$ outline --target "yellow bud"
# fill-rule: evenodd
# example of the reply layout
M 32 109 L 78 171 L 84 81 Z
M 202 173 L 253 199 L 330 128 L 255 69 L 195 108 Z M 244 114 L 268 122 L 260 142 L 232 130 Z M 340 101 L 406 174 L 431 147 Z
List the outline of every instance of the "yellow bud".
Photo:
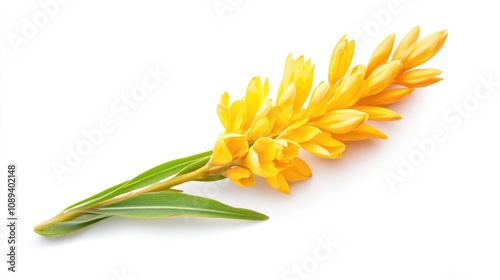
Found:
M 375 69 L 368 77 L 366 81 L 367 85 L 366 84 L 367 88 L 364 96 L 368 96 L 376 94 L 387 88 L 393 81 L 396 76 L 399 72 L 403 64 L 398 60 L 395 61 L 391 61 L 380 66 Z

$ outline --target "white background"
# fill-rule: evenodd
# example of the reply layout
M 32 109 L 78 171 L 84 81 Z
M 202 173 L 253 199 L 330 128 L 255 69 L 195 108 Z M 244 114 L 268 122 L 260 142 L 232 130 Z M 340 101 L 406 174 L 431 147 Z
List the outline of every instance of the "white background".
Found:
M 500 81 L 498 29 L 498 11 L 492 1 L 445 2 L 429 1 L 227 1 L 72 1 L 58 5 L 58 10 L 27 37 L 22 34 L 27 21 L 43 21 L 43 4 L 49 1 L 1 1 L 1 170 L 4 182 L 8 162 L 18 163 L 18 273 L 6 271 L 6 226 L 1 226 L 1 279 L 234 279 L 433 279 L 445 280 L 500 279 L 500 180 L 498 176 L 499 141 L 498 116 L 500 85 L 496 82 L 488 93 L 480 79 Z M 450 36 L 440 53 L 424 66 L 443 69 L 444 81 L 416 92 L 393 108 L 404 116 L 400 122 L 377 124 L 390 138 L 350 144 L 341 160 L 322 160 L 304 155 L 314 172 L 313 178 L 293 185 L 291 195 L 283 195 L 261 183 L 244 190 L 228 182 L 185 185 L 188 192 L 208 196 L 234 206 L 250 208 L 270 215 L 270 220 L 263 222 L 175 218 L 159 220 L 111 219 L 65 238 L 48 239 L 33 233 L 33 226 L 56 214 L 66 206 L 165 161 L 210 149 L 221 129 L 215 110 L 221 92 L 229 91 L 233 98 L 241 97 L 251 76 L 269 77 L 274 95 L 282 75 L 283 63 L 289 52 L 311 58 L 316 66 L 315 84 L 326 78 L 331 49 L 343 33 L 360 40 L 353 63 L 366 63 L 374 47 L 386 36 L 395 31 L 398 40 L 415 25 L 420 25 L 422 36 L 446 28 Z M 83 131 L 97 129 L 102 119 L 110 119 L 114 127 L 93 150 L 59 180 L 52 166 L 57 162 L 64 165 L 68 147 L 73 150 L 85 138 Z M 111 109 L 114 102 L 121 106 L 121 95 L 129 96 L 148 74 L 148 66 L 170 74 L 125 116 Z M 447 139 L 422 158 L 416 142 L 430 137 L 437 128 Z M 411 174 L 398 172 L 398 167 L 413 155 L 420 160 Z M 390 172 L 405 179 L 391 188 L 383 175 Z M 6 184 L 2 182 L 1 213 L 5 216 Z M 321 244 L 328 241 L 335 244 L 328 252 Z M 225 3 L 231 9 L 217 12 L 214 3 L 222 9 Z M 23 37 L 22 43 L 11 43 L 13 38 Z M 475 91 L 490 95 L 477 99 Z M 463 116 L 457 112 L 466 103 Z

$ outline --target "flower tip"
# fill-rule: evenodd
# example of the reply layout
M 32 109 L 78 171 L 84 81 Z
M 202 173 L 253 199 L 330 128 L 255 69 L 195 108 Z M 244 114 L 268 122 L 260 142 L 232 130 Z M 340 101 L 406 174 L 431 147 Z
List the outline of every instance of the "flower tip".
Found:
M 441 41 L 442 43 L 440 44 L 443 44 L 447 38 L 448 34 L 448 30 L 444 29 L 442 30 L 441 30 L 435 33 L 438 37 L 440 42 Z

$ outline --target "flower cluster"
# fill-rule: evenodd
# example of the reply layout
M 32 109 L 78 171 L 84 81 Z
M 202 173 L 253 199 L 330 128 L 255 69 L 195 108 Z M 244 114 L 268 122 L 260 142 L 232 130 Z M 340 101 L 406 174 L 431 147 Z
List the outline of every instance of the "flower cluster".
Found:
M 283 193 L 289 193 L 289 182 L 302 180 L 310 177 L 312 173 L 306 162 L 297 156 L 301 148 L 321 158 L 339 158 L 346 147 L 344 142 L 376 138 L 386 139 L 386 135 L 366 122 L 399 120 L 402 116 L 384 106 L 399 101 L 411 93 L 413 89 L 430 85 L 442 80 L 440 70 L 427 68 L 413 69 L 430 59 L 442 48 L 447 36 L 447 31 L 443 30 L 432 34 L 418 41 L 420 28 L 415 26 L 400 42 L 393 51 L 395 35 L 390 35 L 379 44 L 373 53 L 367 65 L 358 65 L 351 67 L 354 50 L 354 41 L 342 37 L 334 48 L 330 62 L 327 82 L 320 82 L 313 90 L 314 65 L 302 56 L 295 58 L 290 54 L 287 58 L 284 73 L 274 104 L 269 97 L 269 81 L 255 77 L 251 80 L 243 98 L 232 102 L 227 92 L 223 94 L 217 107 L 217 113 L 225 130 L 216 141 L 210 162 L 211 166 L 224 167 L 223 175 L 242 187 L 255 185 L 255 175 L 264 178 L 269 185 Z

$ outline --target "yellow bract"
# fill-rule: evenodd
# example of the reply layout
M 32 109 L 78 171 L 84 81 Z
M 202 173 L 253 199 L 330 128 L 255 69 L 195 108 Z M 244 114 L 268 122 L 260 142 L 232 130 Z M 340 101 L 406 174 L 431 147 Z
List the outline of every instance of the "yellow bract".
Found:
M 391 121 L 401 119 L 401 115 L 383 106 L 397 102 L 410 94 L 414 88 L 423 87 L 442 80 L 440 70 L 431 68 L 421 69 L 412 69 L 431 59 L 442 47 L 447 37 L 447 30 L 436 32 L 418 41 L 420 27 L 414 27 L 393 50 L 396 35 L 391 34 L 377 46 L 367 65 L 359 65 L 351 66 L 355 43 L 344 36 L 338 41 L 331 55 L 327 82 L 319 82 L 311 93 L 315 66 L 301 56 L 294 59 L 290 53 L 286 60 L 284 72 L 278 91 L 275 104 L 269 97 L 269 83 L 267 79 L 263 82 L 259 77 L 254 77 L 250 82 L 243 98 L 231 103 L 228 92 L 223 94 L 217 107 L 217 112 L 225 130 L 215 143 L 212 157 L 209 164 L 215 168 L 222 168 L 222 174 L 240 186 L 245 187 L 255 184 L 255 176 L 263 177 L 270 186 L 284 193 L 289 193 L 288 181 L 298 181 L 310 177 L 312 173 L 305 161 L 297 157 L 301 148 L 319 157 L 326 158 L 340 158 L 346 147 L 344 142 L 376 138 L 386 139 L 386 135 L 366 122 L 369 121 Z

